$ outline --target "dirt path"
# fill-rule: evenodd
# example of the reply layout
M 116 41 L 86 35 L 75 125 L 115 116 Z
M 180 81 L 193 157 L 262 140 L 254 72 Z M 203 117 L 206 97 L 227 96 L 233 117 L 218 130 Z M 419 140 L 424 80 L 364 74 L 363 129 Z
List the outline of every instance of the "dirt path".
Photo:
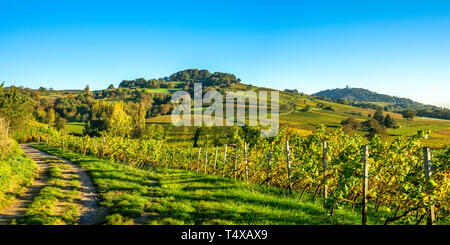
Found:
M 41 189 L 45 186 L 46 182 L 46 176 L 50 165 L 44 160 L 41 159 L 46 157 L 44 157 L 39 150 L 29 147 L 25 147 L 21 145 L 24 152 L 37 163 L 38 169 L 38 176 L 34 180 L 31 187 L 30 187 L 23 193 L 10 205 L 6 208 L 1 211 L 0 216 L 0 225 L 5 225 L 10 224 L 13 219 L 17 219 L 23 216 L 26 210 L 31 203 L 34 196 L 38 194 Z
M 86 170 L 81 168 L 73 163 L 62 158 L 57 157 L 72 167 L 72 171 L 79 176 L 79 179 L 81 183 L 81 191 L 82 195 L 81 200 L 82 207 L 81 208 L 81 217 L 78 223 L 81 225 L 91 225 L 100 224 L 104 219 L 106 215 L 106 210 L 98 207 L 98 195 L 95 187 L 93 183 L 88 175 Z
M 21 147 L 26 154 L 38 164 L 39 168 L 39 175 L 33 183 L 32 187 L 27 191 L 25 195 L 2 212 L 0 216 L 0 224 L 2 224 L 3 219 L 7 220 L 6 223 L 8 223 L 13 219 L 22 216 L 34 197 L 45 184 L 45 179 L 46 173 L 49 167 L 45 160 L 49 158 L 59 159 L 69 166 L 69 168 L 63 171 L 73 173 L 79 176 L 79 180 L 81 183 L 81 190 L 80 188 L 81 196 L 80 198 L 81 202 L 81 217 L 77 224 L 84 225 L 93 225 L 101 223 L 106 215 L 106 211 L 98 207 L 98 196 L 96 189 L 87 173 L 87 171 L 67 160 L 59 157 L 51 155 L 31 147 L 27 144 L 21 145 Z

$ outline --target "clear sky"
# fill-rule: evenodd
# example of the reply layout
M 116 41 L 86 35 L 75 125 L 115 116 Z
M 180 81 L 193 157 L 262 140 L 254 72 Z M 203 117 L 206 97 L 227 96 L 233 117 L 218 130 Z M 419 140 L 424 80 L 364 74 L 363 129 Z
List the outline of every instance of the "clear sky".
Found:
M 310 94 L 325 89 L 348 86 L 365 88 L 378 92 L 413 99 L 420 102 L 450 107 L 450 1 L 344 1 L 263 1 L 130 1 L 42 1 L 0 0 L 0 81 L 6 81 L 7 86 L 14 84 L 32 88 L 45 87 L 82 89 L 89 83 L 91 90 L 106 88 L 112 82 L 116 87 L 122 80 L 143 77 L 148 79 L 168 76 L 180 70 L 194 68 L 234 73 L 246 83 L 280 89 L 291 88 Z

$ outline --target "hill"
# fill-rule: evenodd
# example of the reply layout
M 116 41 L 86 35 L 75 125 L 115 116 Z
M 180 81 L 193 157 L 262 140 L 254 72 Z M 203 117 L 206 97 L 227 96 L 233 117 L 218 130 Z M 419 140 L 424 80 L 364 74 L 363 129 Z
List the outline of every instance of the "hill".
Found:
M 406 104 L 420 104 L 409 99 L 405 98 L 400 98 L 395 96 L 391 96 L 374 92 L 366 89 L 360 88 L 352 88 L 346 87 L 348 88 L 338 89 L 340 88 L 326 90 L 313 94 L 313 96 L 323 96 L 332 99 L 347 99 L 348 101 L 369 102 L 380 102 Z
M 227 88 L 234 84 L 238 84 L 241 80 L 234 75 L 234 74 L 218 72 L 210 73 L 208 70 L 189 69 L 177 72 L 168 77 L 155 79 L 146 80 L 145 78 L 140 78 L 132 80 L 125 80 L 120 83 L 119 88 L 146 88 L 150 89 L 167 88 L 171 89 L 176 88 L 183 88 L 186 90 L 193 86 L 193 83 L 201 83 L 205 87 L 218 87 Z
M 416 111 L 417 116 L 445 119 L 450 119 L 450 110 L 436 106 L 423 104 L 407 98 L 402 98 L 378 93 L 362 88 L 351 88 L 347 87 L 342 89 L 338 88 L 321 91 L 311 95 L 318 98 L 332 101 L 337 103 L 350 105 L 358 107 L 376 109 L 380 109 L 385 111 L 400 112 L 406 109 L 411 109 Z

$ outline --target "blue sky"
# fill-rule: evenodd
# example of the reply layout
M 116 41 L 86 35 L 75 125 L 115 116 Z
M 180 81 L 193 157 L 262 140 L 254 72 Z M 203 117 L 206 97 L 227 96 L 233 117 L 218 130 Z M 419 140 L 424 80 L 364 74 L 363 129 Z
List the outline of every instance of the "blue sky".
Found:
M 450 107 L 450 3 L 446 1 L 199 1 L 18 1 L 1 0 L 0 5 L 0 81 L 30 88 L 44 87 L 58 89 L 69 88 L 80 89 L 89 84 L 92 89 L 103 89 L 112 83 L 117 86 L 124 79 L 164 77 L 183 69 L 195 68 L 234 73 L 246 83 L 279 89 L 292 88 L 310 94 L 324 89 L 349 86 L 366 88 L 378 92 L 403 97 L 408 97 L 420 102 Z

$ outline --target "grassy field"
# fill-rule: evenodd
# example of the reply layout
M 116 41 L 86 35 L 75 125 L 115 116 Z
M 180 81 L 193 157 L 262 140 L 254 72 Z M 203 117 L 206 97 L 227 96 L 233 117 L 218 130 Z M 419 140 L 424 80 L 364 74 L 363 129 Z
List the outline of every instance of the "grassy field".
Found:
M 179 89 L 173 89 L 161 88 L 157 88 L 155 89 L 145 89 L 146 92 L 151 93 L 166 93 L 171 94 L 177 91 L 179 91 Z
M 181 170 L 161 169 L 139 169 L 90 156 L 66 152 L 56 148 L 47 147 L 42 144 L 34 147 L 65 158 L 88 170 L 97 188 L 101 198 L 101 206 L 108 208 L 108 215 L 103 223 L 112 225 L 135 224 L 169 225 L 188 224 L 192 225 L 227 224 L 275 225 L 290 224 L 340 224 L 357 225 L 361 223 L 360 211 L 358 207 L 352 211 L 351 206 L 344 206 L 338 209 L 332 218 L 322 207 L 322 198 L 313 199 L 308 196 L 303 198 L 302 202 L 298 202 L 298 193 L 290 194 L 285 190 L 278 188 L 255 185 L 216 176 L 200 174 Z M 382 208 L 375 214 L 373 207 L 369 206 L 368 224 L 383 224 L 388 212 Z
M 66 131 L 69 133 L 77 135 L 81 135 L 83 134 L 84 126 L 85 124 L 81 122 L 69 122 L 71 123 L 67 123 L 66 127 Z
M 340 127 L 340 122 L 349 117 L 353 117 L 362 122 L 363 121 L 369 119 L 368 114 L 364 117 L 352 115 L 349 110 L 346 115 L 336 111 L 332 112 L 321 109 L 317 109 L 306 112 L 298 111 L 280 115 L 280 124 L 296 130 L 300 130 L 306 134 L 313 131 L 316 126 L 320 124 L 324 124 L 330 130 Z M 386 140 L 390 141 L 400 136 L 409 137 L 417 133 L 418 130 L 431 130 L 432 132 L 428 139 L 424 141 L 426 145 L 435 148 L 439 148 L 450 144 L 450 121 L 419 118 L 413 119 L 415 120 L 395 119 L 400 128 L 394 129 L 388 129 L 389 135 Z M 156 124 L 163 125 L 167 131 L 167 139 L 171 142 L 179 142 L 191 140 L 194 136 L 196 127 L 170 127 L 171 123 L 171 115 L 158 116 L 153 118 L 147 119 L 147 124 Z M 209 132 L 213 135 L 224 135 L 224 129 L 219 132 Z M 358 132 L 362 134 L 367 134 L 364 132 Z M 352 113 L 358 113 L 357 110 Z
M 33 179 L 36 175 L 37 167 L 35 163 L 31 159 L 27 158 L 23 152 L 16 143 L 13 147 L 12 151 L 7 158 L 0 159 L 0 210 L 1 210 L 10 204 L 16 199 L 18 195 L 22 193 L 27 187 L 31 185 Z

